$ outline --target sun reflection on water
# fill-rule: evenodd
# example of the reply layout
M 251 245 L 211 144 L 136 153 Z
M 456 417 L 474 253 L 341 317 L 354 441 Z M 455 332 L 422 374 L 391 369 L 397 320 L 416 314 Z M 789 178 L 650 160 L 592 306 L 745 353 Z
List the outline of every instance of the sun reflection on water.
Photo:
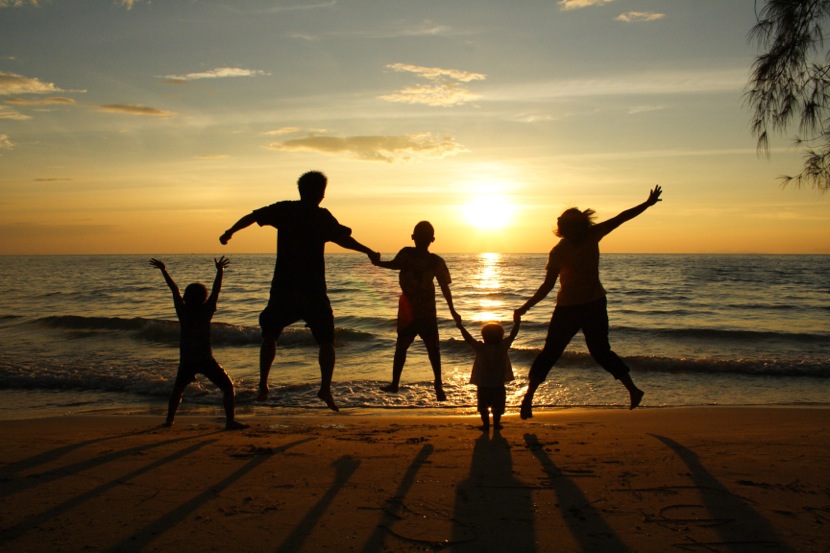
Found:
M 499 319 L 498 312 L 504 304 L 502 300 L 487 296 L 491 293 L 496 293 L 501 290 L 502 280 L 501 267 L 502 255 L 498 253 L 480 253 L 479 258 L 479 270 L 474 279 L 474 288 L 480 296 L 476 312 L 472 319 L 478 322 L 494 321 Z

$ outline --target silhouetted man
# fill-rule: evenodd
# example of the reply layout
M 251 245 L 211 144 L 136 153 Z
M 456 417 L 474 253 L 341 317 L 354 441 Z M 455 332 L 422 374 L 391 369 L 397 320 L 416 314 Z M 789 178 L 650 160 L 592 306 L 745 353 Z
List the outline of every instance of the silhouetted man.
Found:
M 256 210 L 240 219 L 219 238 L 224 246 L 236 232 L 256 223 L 261 226 L 273 226 L 278 230 L 276 263 L 267 306 L 260 315 L 259 322 L 262 329 L 262 343 L 260 353 L 260 380 L 257 401 L 265 401 L 268 396 L 268 376 L 275 357 L 277 340 L 285 327 L 299 320 L 305 321 L 319 347 L 319 360 L 321 375 L 321 386 L 317 395 L 331 410 L 338 411 L 331 392 L 331 384 L 335 362 L 334 331 L 334 319 L 326 287 L 324 254 L 326 242 L 333 242 L 345 248 L 365 253 L 375 262 L 380 256 L 351 237 L 351 229 L 340 224 L 328 210 L 319 206 L 325 195 L 327 179 L 322 172 L 313 171 L 303 174 L 298 181 L 300 201 L 283 201 Z

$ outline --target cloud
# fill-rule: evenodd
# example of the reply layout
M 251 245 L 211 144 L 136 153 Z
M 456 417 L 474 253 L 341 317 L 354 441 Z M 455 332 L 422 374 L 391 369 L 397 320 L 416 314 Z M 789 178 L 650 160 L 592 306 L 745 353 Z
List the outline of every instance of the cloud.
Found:
M 138 105 L 116 104 L 107 105 L 99 106 L 100 110 L 111 113 L 120 113 L 141 116 L 170 117 L 176 114 L 173 112 L 150 107 Z
M 36 78 L 32 78 L 12 73 L 0 72 L 0 95 L 27 94 L 48 94 L 61 92 L 63 91 L 52 83 L 43 82 Z
M 14 147 L 14 143 L 9 139 L 8 135 L 4 134 L 0 134 L 0 150 L 8 149 L 12 149 Z
M 570 10 L 583 8 L 607 4 L 612 2 L 615 0 L 559 0 L 560 9 L 565 11 Z
M 308 151 L 335 154 L 344 153 L 365 160 L 391 162 L 441 158 L 458 154 L 468 151 L 451 137 L 426 133 L 398 136 L 359 136 L 345 137 L 313 136 L 269 144 L 268 149 L 280 151 Z
M 34 181 L 37 182 L 45 182 L 49 183 L 54 182 L 70 182 L 74 179 L 62 177 L 46 177 L 44 178 L 35 178 Z
M 479 94 L 471 92 L 461 84 L 473 81 L 486 79 L 486 74 L 468 72 L 460 70 L 418 66 L 400 63 L 387 65 L 386 67 L 398 72 L 408 72 L 430 81 L 432 83 L 407 86 L 395 93 L 381 96 L 378 98 L 392 102 L 418 104 L 445 107 L 465 104 L 480 98 Z
M 229 155 L 225 154 L 206 154 L 204 155 L 198 155 L 194 156 L 196 159 L 207 160 L 225 159 L 229 157 Z
M 167 79 L 175 83 L 183 81 L 188 81 L 204 79 L 264 76 L 270 74 L 264 71 L 231 67 L 221 67 L 210 70 L 201 72 L 195 72 L 178 75 L 163 75 L 158 78 Z
M 0 106 L 0 119 L 21 120 L 27 120 L 32 118 L 31 116 L 21 113 L 13 109 L 4 106 Z
M 0 8 L 16 8 L 29 6 L 38 7 L 41 3 L 37 0 L 0 0 Z
M 666 17 L 666 13 L 652 12 L 629 11 L 619 15 L 614 19 L 628 23 L 644 22 L 660 20 Z
M 488 90 L 486 98 L 490 101 L 517 101 L 542 100 L 554 98 L 601 96 L 652 95 L 732 92 L 744 90 L 747 77 L 747 68 L 740 69 L 672 71 L 634 73 L 588 79 L 577 79 L 528 83 L 512 87 L 501 87 Z
M 657 111 L 665 109 L 665 106 L 655 105 L 641 105 L 637 106 L 633 106 L 627 111 L 631 115 L 648 112 Z
M 49 97 L 51 98 L 37 99 L 9 98 L 5 100 L 6 103 L 24 106 L 62 105 L 76 105 L 76 101 L 73 99 L 62 97 Z

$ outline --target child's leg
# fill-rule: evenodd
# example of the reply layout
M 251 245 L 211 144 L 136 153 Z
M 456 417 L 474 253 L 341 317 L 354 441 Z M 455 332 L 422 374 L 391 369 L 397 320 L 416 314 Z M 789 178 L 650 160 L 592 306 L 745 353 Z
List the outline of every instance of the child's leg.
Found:
M 489 415 L 487 411 L 486 410 L 479 413 L 482 421 L 482 425 L 480 429 L 485 430 L 489 429 Z M 494 416 L 494 425 L 496 421 L 495 415 Z
M 442 374 L 441 359 L 439 343 L 439 338 L 436 327 L 435 332 L 422 335 L 434 376 L 434 385 L 437 401 L 446 401 L 446 395 L 443 389 Z
M 163 426 L 169 427 L 173 425 L 174 419 L 178 408 L 182 400 L 183 392 L 187 385 L 187 382 L 181 382 L 177 377 L 173 390 L 169 399 L 167 416 Z
M 211 359 L 204 373 L 223 393 L 223 406 L 226 418 L 226 430 L 247 428 L 247 426 L 235 420 L 235 400 L 234 387 L 230 378 L 221 366 L 215 360 Z
M 416 334 L 402 328 L 398 333 L 393 363 L 392 379 L 392 383 L 380 389 L 384 391 L 393 393 L 397 393 L 399 389 L 400 380 L 403 368 L 406 361 L 408 347 L 413 343 Z

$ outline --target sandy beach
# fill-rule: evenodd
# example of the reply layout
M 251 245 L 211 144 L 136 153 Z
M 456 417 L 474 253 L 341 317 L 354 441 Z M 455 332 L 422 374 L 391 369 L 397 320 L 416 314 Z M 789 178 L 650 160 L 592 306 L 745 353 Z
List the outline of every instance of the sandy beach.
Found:
M 477 416 L 405 415 L 355 412 L 276 415 L 243 419 L 251 428 L 227 433 L 218 417 L 183 415 L 172 429 L 160 428 L 160 418 L 143 415 L 74 416 L 0 422 L 1 470 L 0 545 L 3 551 L 249 551 L 256 552 L 323 551 L 379 552 L 384 551 L 558 552 L 567 551 L 762 551 L 825 552 L 830 550 L 830 472 L 827 468 L 830 434 L 827 409 L 712 408 L 541 411 L 529 422 L 509 414 L 500 432 L 482 433 Z

